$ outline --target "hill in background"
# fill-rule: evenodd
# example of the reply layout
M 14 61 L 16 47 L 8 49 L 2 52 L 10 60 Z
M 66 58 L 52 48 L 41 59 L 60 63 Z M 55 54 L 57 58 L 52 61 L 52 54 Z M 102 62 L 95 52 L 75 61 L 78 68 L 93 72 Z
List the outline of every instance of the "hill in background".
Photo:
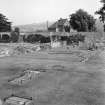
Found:
M 47 30 L 47 22 L 42 22 L 44 23 L 35 23 L 31 24 L 21 25 L 13 26 L 13 30 L 15 27 L 19 27 L 20 28 L 20 32 L 34 32 L 43 30 Z M 48 22 L 48 26 L 49 26 L 54 23 L 52 22 Z

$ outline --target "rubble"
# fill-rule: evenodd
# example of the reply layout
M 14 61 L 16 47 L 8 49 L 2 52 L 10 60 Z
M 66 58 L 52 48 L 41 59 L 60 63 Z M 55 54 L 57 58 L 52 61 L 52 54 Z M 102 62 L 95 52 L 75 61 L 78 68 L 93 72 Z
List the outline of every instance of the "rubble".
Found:
M 16 54 L 22 54 L 33 53 L 37 51 L 40 51 L 41 50 L 40 46 L 26 46 L 22 45 L 24 46 L 20 45 L 15 47 L 14 46 L 13 53 Z
M 35 78 L 37 74 L 41 74 L 40 73 L 39 71 L 30 70 L 26 70 L 25 72 L 24 70 L 24 75 L 21 76 L 10 81 L 8 81 L 12 84 L 17 85 L 21 85 L 26 83 L 30 81 Z
M 91 57 L 96 55 L 98 53 L 96 51 L 90 52 L 92 51 L 83 52 L 83 51 L 80 53 L 76 55 L 80 58 L 80 62 L 85 62 L 89 60 L 90 57 L 91 59 Z
M 11 54 L 11 49 L 5 48 L 0 48 L 0 57 L 10 56 Z
M 72 53 L 82 50 L 77 47 L 72 48 L 70 45 L 67 50 L 67 48 L 61 48 L 63 47 L 59 48 L 53 48 L 51 49 L 51 45 L 49 44 L 36 44 L 22 43 L 18 43 L 14 44 L 16 43 L 12 44 L 14 43 L 10 43 L 7 45 L 5 44 L 6 47 L 0 47 L 0 57 L 4 57 L 11 56 L 19 55 L 30 54 L 34 54 L 36 52 L 45 51 L 49 51 L 48 54 L 74 54 Z M 1 46 L 3 46 L 2 44 Z M 49 50 L 50 48 L 51 50 Z
M 14 55 L 28 54 L 31 53 L 29 54 L 33 53 L 49 48 L 49 46 L 47 45 L 40 45 L 30 44 L 26 43 L 28 44 L 13 44 L 9 45 L 11 44 L 7 45 L 5 46 L 7 47 L 0 47 L 0 57 L 4 57 Z
M 27 98 L 16 96 L 11 96 L 4 99 L 4 105 L 34 105 L 34 104 L 31 98 Z

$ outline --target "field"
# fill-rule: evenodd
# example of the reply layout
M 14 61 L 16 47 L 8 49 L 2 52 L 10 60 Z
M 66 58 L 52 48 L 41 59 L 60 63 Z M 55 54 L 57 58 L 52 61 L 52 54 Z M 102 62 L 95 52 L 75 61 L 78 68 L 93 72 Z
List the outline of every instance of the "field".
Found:
M 60 54 L 54 53 L 48 53 L 48 51 L 40 51 L 42 52 L 37 52 L 33 54 L 21 55 L 6 57 L 0 58 L 0 98 L 2 99 L 12 94 L 17 94 L 15 95 L 21 96 L 32 97 L 34 101 L 35 105 L 105 105 L 105 100 L 104 102 L 105 96 L 105 81 L 104 60 L 102 55 L 99 50 L 99 52 L 92 56 L 85 62 L 81 62 L 80 58 L 74 54 L 70 53 L 64 53 Z M 25 84 L 20 86 L 16 85 L 12 85 L 7 81 L 12 78 L 13 78 L 26 69 L 26 68 L 30 68 L 41 71 L 40 72 L 39 76 L 38 74 L 35 79 Z

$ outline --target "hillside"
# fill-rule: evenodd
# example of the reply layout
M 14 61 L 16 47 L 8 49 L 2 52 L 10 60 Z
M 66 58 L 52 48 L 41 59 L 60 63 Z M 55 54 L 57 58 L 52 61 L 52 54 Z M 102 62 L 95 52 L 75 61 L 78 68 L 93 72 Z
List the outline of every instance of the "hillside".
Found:
M 13 26 L 13 30 L 15 27 L 19 27 L 20 28 L 20 32 L 34 32 L 38 30 L 40 31 L 41 30 L 47 30 L 47 23 L 45 22 L 41 23 L 35 23 L 31 24 L 21 25 Z M 48 24 L 49 26 L 54 22 L 49 22 Z

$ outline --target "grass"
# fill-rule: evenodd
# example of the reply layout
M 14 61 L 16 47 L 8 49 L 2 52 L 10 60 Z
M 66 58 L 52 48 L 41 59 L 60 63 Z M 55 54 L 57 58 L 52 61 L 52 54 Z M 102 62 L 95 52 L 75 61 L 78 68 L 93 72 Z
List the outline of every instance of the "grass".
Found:
M 102 59 L 99 55 L 90 57 L 88 61 L 85 63 L 79 62 L 80 58 L 75 55 L 69 54 L 49 54 L 45 52 L 42 52 L 38 53 L 38 52 L 33 55 L 29 54 L 30 55 L 23 55 L 15 56 L 0 58 L 0 98 L 2 99 L 7 96 L 11 95 L 13 93 L 17 95 L 24 96 L 33 97 L 33 99 L 35 103 L 35 105 L 105 105 L 105 100 L 104 102 L 105 96 L 105 88 L 104 83 L 105 85 L 105 79 L 104 81 L 105 74 L 103 66 L 104 65 Z M 10 79 L 22 72 L 26 67 L 30 67 L 41 71 L 40 75 L 39 75 L 33 80 L 21 86 L 16 85 L 12 85 L 8 83 L 8 79 Z

